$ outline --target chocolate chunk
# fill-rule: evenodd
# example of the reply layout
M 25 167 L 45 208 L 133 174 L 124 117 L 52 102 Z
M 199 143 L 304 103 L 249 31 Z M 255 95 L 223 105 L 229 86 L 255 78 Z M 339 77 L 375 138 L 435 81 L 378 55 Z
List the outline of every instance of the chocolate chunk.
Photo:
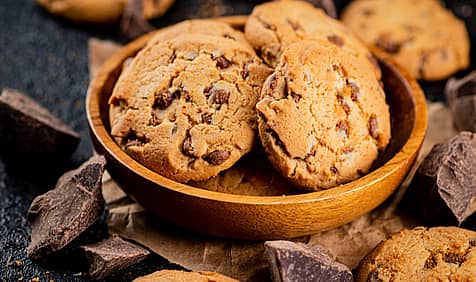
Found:
M 296 243 L 288 241 L 267 241 L 265 244 L 266 253 L 272 276 L 273 282 L 302 281 L 328 282 L 335 281 L 353 281 L 353 277 L 351 272 L 348 267 L 334 260 L 329 254 L 328 250 L 319 245 L 309 245 L 301 243 Z
M 474 71 L 460 80 L 453 78 L 449 79 L 445 87 L 445 92 L 447 100 L 453 116 L 455 126 L 458 131 L 469 131 L 476 132 L 476 71 Z
M 154 27 L 148 23 L 144 16 L 143 11 L 143 0 L 128 0 L 123 14 L 121 19 L 120 26 L 120 31 L 121 37 L 128 39 L 133 39 L 153 30 L 154 30 Z
M 221 105 L 222 104 L 228 103 L 230 93 L 226 90 L 222 89 L 212 88 L 209 92 L 209 94 L 211 98 L 212 103 Z
M 347 138 L 349 134 L 349 126 L 347 121 L 339 121 L 336 126 L 336 127 L 338 130 L 339 134 Z
M 211 124 L 213 119 L 213 114 L 211 113 L 206 113 L 202 114 L 202 122 L 209 124 Z
M 476 134 L 468 132 L 461 132 L 446 143 L 435 145 L 432 150 L 419 167 L 405 198 L 405 201 L 411 210 L 415 211 L 421 219 L 430 224 L 456 224 L 459 226 L 466 219 L 476 211 L 476 207 L 474 203 L 476 199 Z
M 126 241 L 115 235 L 113 235 L 108 238 L 100 242 L 88 245 L 81 246 L 79 249 L 85 253 L 89 264 L 89 277 L 96 279 L 101 279 L 110 275 L 117 271 L 140 262 L 149 255 L 149 251 L 135 244 Z
M 22 161 L 27 160 L 27 162 L 36 160 L 53 162 L 67 159 L 75 150 L 79 142 L 80 136 L 63 122 L 54 116 L 46 109 L 27 96 L 13 89 L 3 89 L 0 98 L 0 150 L 3 157 Z
M 192 141 L 191 136 L 187 136 L 184 141 L 182 147 L 182 152 L 187 156 L 191 157 L 195 157 Z
M 54 189 L 34 199 L 28 211 L 28 220 L 32 228 L 31 237 L 31 241 L 27 250 L 29 256 L 34 259 L 39 259 L 47 256 L 60 250 L 82 233 L 100 217 L 104 210 L 104 201 L 101 192 L 101 181 L 106 162 L 103 156 L 95 155 L 75 170 L 69 171 L 60 177 Z
M 292 91 L 290 95 L 291 97 L 294 101 L 296 103 L 298 103 L 300 101 L 301 97 L 302 96 L 293 92 Z
M 204 160 L 212 165 L 219 165 L 226 161 L 229 157 L 230 156 L 230 152 L 228 151 L 220 150 L 216 150 L 204 156 L 203 157 Z
M 350 86 L 351 92 L 351 97 L 352 101 L 357 102 L 359 98 L 360 90 L 360 89 L 355 83 L 351 82 L 350 82 L 347 84 Z
M 379 48 L 391 54 L 398 54 L 401 48 L 402 47 L 400 43 L 394 41 L 388 38 L 388 36 L 380 36 L 376 41 L 374 44 Z
M 342 47 L 344 44 L 344 40 L 343 38 L 336 35 L 329 35 L 331 36 L 327 36 L 328 41 L 340 47 Z
M 163 89 L 156 93 L 155 94 L 153 108 L 157 108 L 162 110 L 165 109 L 171 105 L 174 99 L 180 96 L 180 92 L 178 91 L 171 93 L 166 89 Z
M 379 137 L 378 123 L 375 115 L 373 114 L 372 114 L 369 119 L 368 125 L 368 129 L 370 134 L 372 138 L 376 139 L 380 138 Z
M 213 57 L 213 61 L 214 59 L 216 62 L 217 67 L 221 68 L 219 69 L 223 69 L 227 68 L 232 65 L 231 61 L 230 61 L 223 56 L 218 56 L 220 57 Z
M 315 7 L 323 9 L 328 15 L 334 18 L 337 18 L 337 15 L 335 5 L 333 0 L 307 0 L 307 2 L 309 2 L 315 6 Z

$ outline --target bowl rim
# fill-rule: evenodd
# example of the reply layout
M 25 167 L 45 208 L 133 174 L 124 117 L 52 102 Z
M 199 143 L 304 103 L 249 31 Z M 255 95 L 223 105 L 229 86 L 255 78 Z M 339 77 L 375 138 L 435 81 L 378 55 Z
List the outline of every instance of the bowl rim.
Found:
M 98 95 L 102 90 L 107 78 L 117 69 L 117 61 L 122 62 L 129 57 L 131 53 L 140 50 L 155 33 L 151 32 L 140 37 L 124 46 L 109 58 L 102 66 L 90 83 L 87 91 L 85 103 L 87 119 L 90 130 L 100 144 L 113 158 L 130 171 L 146 180 L 159 186 L 150 189 L 168 189 L 172 191 L 205 200 L 216 201 L 227 203 L 251 205 L 270 205 L 311 203 L 321 201 L 327 201 L 338 196 L 341 197 L 349 194 L 358 192 L 379 182 L 391 175 L 405 164 L 415 159 L 425 136 L 427 125 L 427 110 L 425 97 L 420 87 L 414 78 L 394 61 L 389 55 L 375 48 L 370 48 L 373 54 L 392 68 L 403 78 L 402 82 L 410 91 L 412 95 L 415 118 L 413 123 L 413 127 L 408 138 L 398 152 L 383 164 L 369 173 L 353 181 L 325 190 L 294 195 L 270 196 L 262 196 L 240 195 L 211 191 L 181 183 L 167 178 L 149 169 L 135 160 L 121 149 L 113 139 L 102 122 Z M 243 25 L 246 20 L 247 16 L 228 16 L 213 19 L 226 22 L 235 27 Z

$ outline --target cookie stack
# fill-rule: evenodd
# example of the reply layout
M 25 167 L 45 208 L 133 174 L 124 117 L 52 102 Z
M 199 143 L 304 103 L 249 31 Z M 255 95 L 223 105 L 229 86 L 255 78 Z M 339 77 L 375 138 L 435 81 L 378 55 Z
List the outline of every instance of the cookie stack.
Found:
M 310 4 L 299 1 L 275 1 L 255 7 L 246 24 L 244 34 L 224 23 L 208 20 L 195 20 L 183 22 L 158 32 L 124 70 L 116 84 L 110 102 L 111 133 L 123 150 L 149 168 L 168 178 L 182 182 L 207 180 L 232 166 L 255 146 L 258 134 L 269 160 L 279 173 L 303 190 L 312 191 L 329 188 L 348 182 L 367 172 L 390 140 L 390 115 L 380 80 L 381 73 L 375 60 L 365 46 L 341 24 Z

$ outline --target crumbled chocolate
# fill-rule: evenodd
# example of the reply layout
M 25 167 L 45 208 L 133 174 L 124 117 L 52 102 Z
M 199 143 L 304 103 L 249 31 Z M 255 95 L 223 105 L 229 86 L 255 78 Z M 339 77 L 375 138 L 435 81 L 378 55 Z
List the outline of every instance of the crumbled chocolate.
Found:
M 77 169 L 68 172 L 60 177 L 54 189 L 34 199 L 28 211 L 28 220 L 31 226 L 31 241 L 27 250 L 29 256 L 34 259 L 41 259 L 64 248 L 65 246 L 82 233 L 90 226 L 99 219 L 104 210 L 104 201 L 101 192 L 101 182 L 105 167 L 106 162 L 104 157 L 95 155 Z
M 75 150 L 79 142 L 80 136 L 63 122 L 54 116 L 46 109 L 37 103 L 32 99 L 16 90 L 10 89 L 3 89 L 0 98 L 0 151 L 3 157 L 21 161 L 28 160 L 28 162 L 37 160 L 42 161 L 57 161 L 67 159 Z
M 126 241 L 115 235 L 113 235 L 108 238 L 97 243 L 81 246 L 79 249 L 85 253 L 89 264 L 89 276 L 94 279 L 101 279 L 110 275 L 115 272 L 140 262 L 149 255 L 149 251 L 135 244 Z
M 453 118 L 455 126 L 458 131 L 469 131 L 476 132 L 476 71 L 473 71 L 472 73 L 463 78 L 458 80 L 454 78 L 449 79 L 445 87 L 445 93 Z
M 329 255 L 329 251 L 319 245 L 311 245 L 286 241 L 267 241 L 265 244 L 266 253 L 272 276 L 272 281 L 277 282 L 306 281 L 324 282 L 341 281 L 353 281 L 352 273 L 348 267 L 336 261 Z
M 446 224 L 455 224 L 460 225 L 470 216 L 476 211 L 476 206 L 473 204 L 476 199 L 476 134 L 469 132 L 461 132 L 446 143 L 435 145 L 431 151 L 419 167 L 405 198 L 405 203 L 423 220 L 427 223 L 439 225 Z
M 230 152 L 229 151 L 221 150 L 216 150 L 202 157 L 207 162 L 212 165 L 219 165 L 226 161 L 229 157 L 230 156 Z

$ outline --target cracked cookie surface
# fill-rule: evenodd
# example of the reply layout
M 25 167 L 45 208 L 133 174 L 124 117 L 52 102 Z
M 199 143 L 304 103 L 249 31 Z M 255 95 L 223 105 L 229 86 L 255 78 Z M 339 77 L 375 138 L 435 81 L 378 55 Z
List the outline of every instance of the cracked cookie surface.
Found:
M 383 50 L 390 54 L 416 78 L 430 80 L 444 79 L 453 73 L 468 66 L 470 49 L 468 35 L 464 23 L 447 10 L 436 0 L 390 0 L 386 1 L 374 0 L 352 1 L 343 13 L 342 20 L 348 26 L 365 42 Z
M 411 230 L 400 231 L 381 243 L 362 260 L 357 272 L 356 281 L 372 281 L 476 281 L 476 232 L 455 227 L 436 227 L 428 229 L 423 227 L 418 227 Z
M 118 143 L 127 153 L 147 167 L 166 177 L 181 182 L 206 180 L 231 166 L 252 148 L 255 139 L 256 119 L 254 108 L 259 96 L 259 91 L 265 78 L 269 75 L 270 71 L 249 47 L 232 39 L 198 34 L 184 34 L 173 39 L 149 44 L 133 59 L 130 65 L 126 68 L 116 84 L 109 102 L 111 106 L 111 133 Z
M 352 34 L 351 30 L 338 21 L 328 16 L 321 9 L 315 8 L 312 4 L 302 1 L 273 1 L 256 6 L 247 21 L 245 28 L 245 35 L 248 40 L 261 56 L 266 63 L 273 67 L 276 66 L 283 51 L 290 45 L 300 40 L 307 39 L 319 39 L 326 40 L 356 55 L 364 57 L 372 62 L 379 80 L 380 78 L 380 69 L 378 65 L 370 52 L 363 43 Z
M 353 56 L 338 46 L 327 41 L 304 40 L 290 46 L 283 54 L 275 71 L 266 81 L 263 87 L 260 100 L 257 105 L 260 138 L 271 162 L 278 171 L 298 186 L 306 190 L 317 190 L 321 188 L 329 188 L 353 180 L 369 170 L 380 151 L 384 150 L 390 139 L 390 119 L 384 93 L 370 63 L 363 57 Z

